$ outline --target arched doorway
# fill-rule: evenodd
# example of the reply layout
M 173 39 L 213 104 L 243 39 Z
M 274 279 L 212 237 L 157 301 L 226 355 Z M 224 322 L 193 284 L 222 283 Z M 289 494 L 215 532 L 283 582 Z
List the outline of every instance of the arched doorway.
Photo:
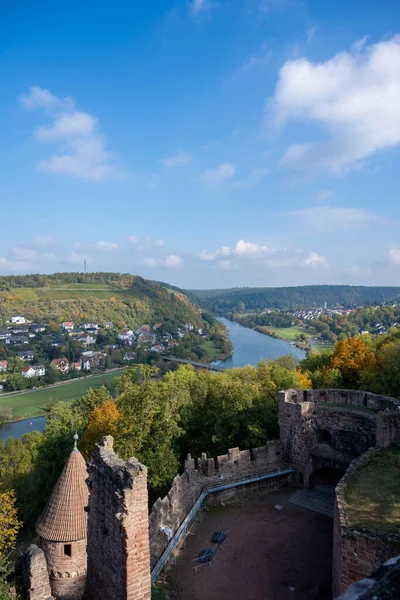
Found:
M 324 467 L 316 470 L 312 473 L 309 479 L 309 484 L 310 488 L 317 486 L 330 486 L 335 487 L 340 480 L 344 476 L 345 471 L 341 469 L 330 467 Z

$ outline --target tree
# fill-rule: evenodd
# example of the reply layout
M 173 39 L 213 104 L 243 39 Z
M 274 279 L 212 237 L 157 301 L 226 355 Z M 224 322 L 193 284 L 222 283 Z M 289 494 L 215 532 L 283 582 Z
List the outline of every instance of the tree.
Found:
M 328 366 L 329 368 L 338 369 L 342 375 L 343 383 L 346 387 L 357 389 L 362 375 L 367 372 L 372 373 L 376 373 L 377 369 L 377 362 L 374 353 L 366 343 L 358 337 L 354 337 L 347 340 L 338 341 L 332 354 Z
M 4 406 L 0 406 L 0 423 L 2 423 L 8 421 L 12 418 L 12 410 L 10 407 Z
M 95 443 L 99 442 L 105 435 L 110 435 L 114 437 L 116 433 L 118 423 L 121 418 L 121 414 L 118 409 L 114 401 L 110 400 L 106 400 L 94 408 L 88 416 L 88 424 L 83 435 L 80 447 L 85 458 L 88 459 L 94 447 Z
M 15 494 L 13 490 L 6 491 L 0 491 L 0 559 L 4 558 L 9 551 L 15 546 L 16 538 L 19 530 L 22 525 L 18 519 L 17 510 L 15 503 Z

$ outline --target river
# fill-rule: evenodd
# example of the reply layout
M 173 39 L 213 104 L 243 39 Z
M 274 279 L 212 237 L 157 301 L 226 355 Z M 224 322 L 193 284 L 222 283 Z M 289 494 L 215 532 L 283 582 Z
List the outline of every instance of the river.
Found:
M 262 359 L 274 359 L 284 355 L 290 354 L 299 360 L 306 357 L 305 351 L 284 341 L 272 337 L 241 325 L 225 318 L 217 319 L 226 326 L 229 332 L 229 336 L 233 344 L 233 355 L 221 363 L 221 366 L 225 368 L 241 367 L 250 364 L 255 365 Z
M 225 368 L 241 367 L 249 364 L 255 365 L 262 359 L 274 359 L 283 355 L 290 354 L 300 360 L 306 356 L 304 351 L 281 340 L 276 339 L 256 331 L 224 318 L 219 318 L 219 321 L 223 323 L 228 329 L 230 338 L 233 344 L 234 351 L 233 355 L 221 363 L 221 366 Z M 45 424 L 45 417 L 39 417 L 16 422 L 0 424 L 0 440 L 5 440 L 9 437 L 13 437 L 17 438 L 28 432 L 35 430 L 43 431 Z
M 46 420 L 45 417 L 38 417 L 9 423 L 0 424 L 0 440 L 6 441 L 8 437 L 20 438 L 24 434 L 36 430 L 42 432 L 44 429 Z

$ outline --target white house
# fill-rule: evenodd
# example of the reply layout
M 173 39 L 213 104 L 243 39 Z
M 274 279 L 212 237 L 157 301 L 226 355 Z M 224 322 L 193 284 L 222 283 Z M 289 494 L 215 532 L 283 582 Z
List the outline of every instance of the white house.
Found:
M 88 329 L 95 330 L 99 329 L 99 324 L 95 322 L 84 322 L 86 323 L 82 323 L 81 327 L 86 330 Z
M 184 326 L 186 330 L 191 331 L 195 328 L 194 327 L 192 324 L 188 323 L 187 322 Z
M 42 365 L 31 365 L 23 368 L 21 372 L 21 375 L 28 378 L 44 376 L 46 371 L 44 366 Z
M 26 320 L 24 316 L 19 315 L 15 315 L 11 317 L 11 322 L 17 324 L 25 324 L 26 322 Z
M 74 322 L 70 321 L 66 322 L 63 322 L 62 325 L 63 329 L 69 332 L 70 330 L 71 332 L 74 328 Z

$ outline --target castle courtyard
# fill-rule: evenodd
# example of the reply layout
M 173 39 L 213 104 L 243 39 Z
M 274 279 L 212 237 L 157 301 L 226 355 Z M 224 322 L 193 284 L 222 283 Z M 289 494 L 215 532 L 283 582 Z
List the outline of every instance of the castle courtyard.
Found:
M 308 600 L 312 599 L 331 600 L 332 534 L 333 519 L 294 504 L 290 500 L 297 490 L 289 484 L 280 490 L 259 495 L 255 493 L 233 504 L 216 507 L 202 513 L 193 530 L 194 534 L 187 537 L 184 546 L 168 574 L 168 586 L 175 600 Z M 210 540 L 214 531 L 228 531 L 228 539 L 217 552 L 212 564 L 195 569 L 199 564 L 195 559 L 203 549 L 216 547 Z

